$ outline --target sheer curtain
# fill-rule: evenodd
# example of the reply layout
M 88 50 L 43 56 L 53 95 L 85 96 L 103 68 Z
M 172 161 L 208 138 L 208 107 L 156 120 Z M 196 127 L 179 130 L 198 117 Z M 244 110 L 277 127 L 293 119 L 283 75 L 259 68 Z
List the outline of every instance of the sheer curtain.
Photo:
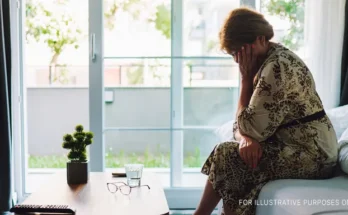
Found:
M 316 87 L 326 109 L 332 108 L 339 105 L 340 94 L 341 63 L 344 28 L 344 20 L 345 16 L 344 9 L 346 0 L 306 0 L 305 9 L 305 36 L 306 58 L 306 62 L 314 77 L 316 83 Z

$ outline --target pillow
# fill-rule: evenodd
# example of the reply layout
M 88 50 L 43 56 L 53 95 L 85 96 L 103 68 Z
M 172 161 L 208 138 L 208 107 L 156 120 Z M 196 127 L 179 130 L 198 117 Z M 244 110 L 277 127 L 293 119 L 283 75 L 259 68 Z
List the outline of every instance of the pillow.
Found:
M 220 142 L 225 142 L 230 141 L 234 139 L 233 136 L 233 125 L 235 121 L 234 120 L 230 120 L 232 121 L 229 121 L 224 124 L 216 129 L 214 133 L 215 133 L 220 140 Z
M 343 106 L 331 109 L 327 111 L 326 112 L 332 123 L 336 133 L 338 140 L 342 136 L 343 132 L 348 128 L 348 105 L 344 105 L 346 106 Z
M 341 137 L 338 142 L 339 148 L 338 160 L 341 168 L 342 170 L 343 171 L 348 174 L 348 127 L 343 133 Z

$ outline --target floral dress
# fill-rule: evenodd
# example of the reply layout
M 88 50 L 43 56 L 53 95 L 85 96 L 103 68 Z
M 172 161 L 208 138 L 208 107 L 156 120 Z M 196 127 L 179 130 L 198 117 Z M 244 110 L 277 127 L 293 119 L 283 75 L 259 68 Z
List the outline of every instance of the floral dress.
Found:
M 208 175 L 208 180 L 212 183 L 213 187 L 223 200 L 224 205 L 238 215 L 251 215 L 255 214 L 258 195 L 263 186 L 271 180 L 284 179 L 318 179 L 331 177 L 332 171 L 337 162 L 338 147 L 334 129 L 329 119 L 326 115 L 314 120 L 305 123 L 301 123 L 286 127 L 282 127 L 282 125 L 307 116 L 323 111 L 323 105 L 316 91 L 313 78 L 305 63 L 295 54 L 280 44 L 272 44 L 267 54 L 266 59 L 256 76 L 253 93 L 248 106 L 242 110 L 238 116 L 233 129 L 234 133 L 239 130 L 260 143 L 262 150 L 262 156 L 256 168 L 252 169 L 243 162 L 239 154 L 239 143 L 235 141 L 221 143 L 216 146 L 202 167 L 202 173 Z M 246 200 L 252 203 L 245 204 Z

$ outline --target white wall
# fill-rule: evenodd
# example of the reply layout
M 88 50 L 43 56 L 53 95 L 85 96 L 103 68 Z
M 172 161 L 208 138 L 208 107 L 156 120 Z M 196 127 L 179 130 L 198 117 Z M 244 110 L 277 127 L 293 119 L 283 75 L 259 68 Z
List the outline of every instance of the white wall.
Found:
M 27 88 L 28 140 L 28 152 L 32 155 L 62 155 L 68 152 L 61 147 L 63 134 L 72 132 L 76 124 L 83 124 L 87 130 L 89 126 L 88 93 L 88 88 Z M 113 92 L 113 103 L 105 103 L 105 127 L 170 127 L 170 88 L 108 88 L 107 90 Z M 184 124 L 191 126 L 218 126 L 233 118 L 236 109 L 238 92 L 238 88 L 184 88 Z M 117 153 L 121 150 L 128 152 L 143 153 L 146 148 L 153 152 L 159 151 L 164 152 L 169 152 L 170 146 L 170 131 L 105 131 L 105 138 L 106 150 L 112 148 L 112 151 Z M 218 140 L 212 132 L 202 131 L 184 131 L 184 149 L 185 153 L 193 152 L 198 147 L 202 154 L 208 154 Z

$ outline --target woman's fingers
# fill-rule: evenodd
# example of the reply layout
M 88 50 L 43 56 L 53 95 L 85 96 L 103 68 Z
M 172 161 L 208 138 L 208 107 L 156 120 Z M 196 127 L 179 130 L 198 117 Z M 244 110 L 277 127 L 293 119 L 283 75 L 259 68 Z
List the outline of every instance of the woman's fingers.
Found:
M 240 155 L 242 159 L 246 164 L 247 162 L 246 153 L 245 148 L 242 148 L 240 151 Z
M 253 165 L 253 153 L 250 147 L 247 151 L 247 163 L 252 169 Z
M 258 163 L 258 150 L 255 150 L 255 148 L 250 148 L 249 155 L 248 163 L 251 168 L 256 168 Z
M 249 163 L 248 156 L 248 143 L 246 139 L 243 139 L 240 144 L 241 144 L 240 147 L 240 155 L 243 161 L 247 164 Z
M 238 63 L 241 64 L 242 62 L 241 58 L 242 56 L 241 50 L 240 52 L 239 50 L 237 55 L 238 57 Z
M 252 140 L 250 140 L 247 138 L 243 138 L 240 143 L 239 149 L 239 153 L 241 158 L 248 166 L 252 168 L 256 168 L 262 155 L 262 150 L 260 145 Z
M 247 63 L 246 59 L 247 61 L 246 50 L 244 46 L 242 46 L 241 49 L 241 58 L 242 58 L 240 62 L 243 64 L 246 64 Z
M 244 152 L 244 140 L 242 139 L 239 145 L 239 154 L 243 161 L 245 161 L 244 154 L 245 150 Z
M 252 60 L 252 54 L 251 47 L 248 43 L 246 46 L 245 44 L 245 50 L 246 56 L 249 62 L 250 61 Z
M 262 151 L 261 146 L 258 151 L 258 159 L 261 159 L 262 155 Z
M 250 53 L 251 59 L 253 64 L 255 64 L 257 59 L 256 52 L 254 50 L 254 44 L 252 44 L 251 47 L 251 55 Z
M 249 149 L 247 139 L 243 138 L 240 143 L 239 152 L 241 158 L 244 162 L 245 163 L 249 166 L 251 166 L 252 162 L 252 156 L 248 155 L 250 154 L 250 147 Z
M 262 149 L 258 142 L 255 141 L 250 138 L 247 137 L 243 137 L 240 142 L 239 147 L 239 153 L 241 158 L 244 162 L 245 164 L 251 168 L 255 168 L 258 166 L 260 159 L 262 155 Z

